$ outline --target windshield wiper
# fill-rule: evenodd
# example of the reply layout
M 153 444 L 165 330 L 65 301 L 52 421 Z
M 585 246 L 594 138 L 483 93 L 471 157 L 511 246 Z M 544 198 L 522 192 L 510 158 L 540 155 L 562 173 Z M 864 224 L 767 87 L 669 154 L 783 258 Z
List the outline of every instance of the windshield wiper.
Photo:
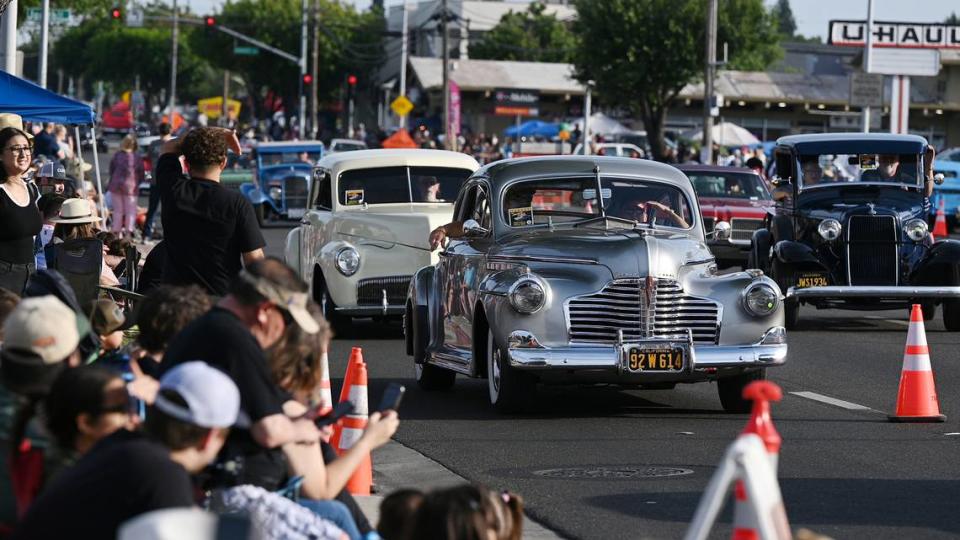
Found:
M 636 221 L 609 215 L 600 215 L 585 220 L 573 223 L 573 228 L 594 223 L 601 221 L 612 221 L 629 225 L 636 227 L 640 224 Z

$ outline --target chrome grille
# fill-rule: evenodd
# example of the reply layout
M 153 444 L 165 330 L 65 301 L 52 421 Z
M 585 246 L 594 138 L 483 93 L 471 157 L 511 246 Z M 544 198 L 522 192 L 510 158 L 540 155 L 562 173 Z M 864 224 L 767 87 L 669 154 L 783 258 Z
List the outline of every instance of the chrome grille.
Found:
M 305 209 L 307 205 L 308 194 L 306 179 L 300 177 L 292 176 L 283 179 L 282 188 L 283 186 L 284 209 Z
M 618 331 L 622 331 L 624 340 L 628 342 L 651 338 L 675 338 L 685 340 L 688 329 L 692 332 L 694 343 L 715 344 L 719 335 L 720 305 L 713 300 L 687 295 L 676 281 L 664 279 L 624 279 L 611 282 L 599 292 L 573 298 L 568 301 L 566 307 L 571 343 L 612 344 L 616 342 Z M 652 290 L 648 296 L 648 283 Z
M 411 276 L 388 276 L 390 277 L 372 278 L 360 280 L 357 285 L 357 304 L 362 306 L 367 305 L 381 306 L 383 299 L 383 291 L 386 290 L 388 305 L 404 305 L 407 295 Z
M 753 232 L 763 227 L 763 219 L 751 219 L 733 218 L 731 221 L 731 240 L 736 241 L 745 241 L 749 242 L 752 238 Z
M 891 216 L 876 216 L 856 215 L 850 217 L 847 226 L 847 265 L 849 285 L 896 285 L 898 269 L 898 242 L 899 236 L 895 218 Z

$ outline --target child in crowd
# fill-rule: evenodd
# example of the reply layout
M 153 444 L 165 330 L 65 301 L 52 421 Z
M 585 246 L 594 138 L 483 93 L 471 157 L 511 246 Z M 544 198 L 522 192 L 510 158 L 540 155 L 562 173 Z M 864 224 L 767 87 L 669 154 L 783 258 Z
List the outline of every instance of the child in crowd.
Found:
M 379 520 L 377 526 L 377 531 L 384 540 L 404 540 L 409 538 L 414 522 L 414 517 L 418 509 L 424 500 L 425 494 L 419 490 L 413 489 L 399 489 L 386 496 L 381 502 L 379 508 Z
M 53 220 L 58 217 L 61 207 L 66 200 L 65 196 L 54 193 L 48 193 L 41 196 L 37 204 L 39 210 L 40 210 L 43 223 L 40 233 L 35 238 L 35 250 L 36 266 L 38 270 L 47 268 L 46 262 L 45 249 L 53 238 L 55 224 Z

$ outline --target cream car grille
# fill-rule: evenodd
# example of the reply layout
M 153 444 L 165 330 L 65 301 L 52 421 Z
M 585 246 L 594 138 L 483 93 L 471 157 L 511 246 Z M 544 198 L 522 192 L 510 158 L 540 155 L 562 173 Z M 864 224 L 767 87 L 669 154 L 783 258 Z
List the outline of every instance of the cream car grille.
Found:
M 388 305 L 402 305 L 405 303 L 411 278 L 411 276 L 388 276 L 390 277 L 372 278 L 360 280 L 357 285 L 357 305 L 363 306 L 367 306 L 371 305 L 378 306 L 382 305 L 385 290 Z
M 719 336 L 720 305 L 712 300 L 685 294 L 677 281 L 663 279 L 622 279 L 611 282 L 599 292 L 572 298 L 566 304 L 567 317 L 570 339 L 572 343 L 615 344 L 622 329 L 624 342 L 653 338 L 675 338 L 685 340 L 689 329 L 695 343 L 716 344 Z

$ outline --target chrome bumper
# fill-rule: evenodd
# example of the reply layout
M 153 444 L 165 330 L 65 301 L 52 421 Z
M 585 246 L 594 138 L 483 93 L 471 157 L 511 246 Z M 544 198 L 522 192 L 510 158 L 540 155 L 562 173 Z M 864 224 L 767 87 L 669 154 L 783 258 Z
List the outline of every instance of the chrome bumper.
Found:
M 791 287 L 787 290 L 786 297 L 799 299 L 810 298 L 864 298 L 887 299 L 938 298 L 960 298 L 960 286 L 844 286 L 819 286 L 817 287 L 801 288 Z
M 578 370 L 615 370 L 626 371 L 624 358 L 619 345 L 608 346 L 551 348 L 512 348 L 507 350 L 511 366 L 518 369 L 538 370 L 543 369 Z M 784 365 L 788 349 L 786 342 L 779 344 L 761 344 L 737 346 L 723 346 L 695 345 L 691 347 L 687 366 L 682 372 L 650 372 L 657 375 L 673 374 L 682 376 L 686 372 L 716 368 L 767 367 Z
M 360 317 L 382 316 L 397 315 L 403 315 L 405 308 L 403 305 L 388 305 L 386 306 L 369 306 L 337 307 L 335 311 L 339 314 Z

